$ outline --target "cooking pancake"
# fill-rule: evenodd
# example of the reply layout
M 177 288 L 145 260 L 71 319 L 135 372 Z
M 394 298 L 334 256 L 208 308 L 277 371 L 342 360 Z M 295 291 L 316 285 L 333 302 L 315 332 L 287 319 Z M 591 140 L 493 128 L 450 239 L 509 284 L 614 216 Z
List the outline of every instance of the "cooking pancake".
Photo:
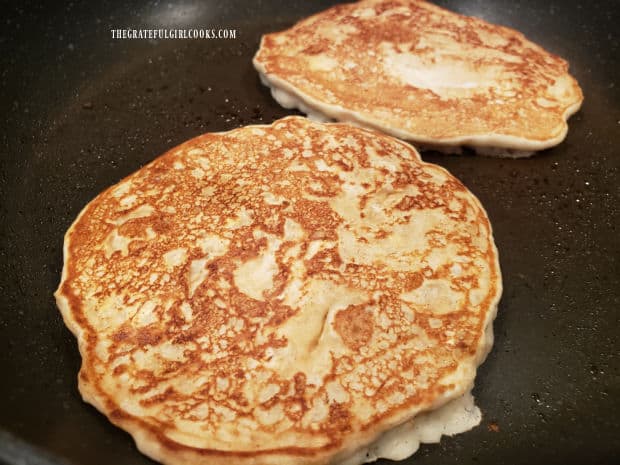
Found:
M 65 236 L 63 277 L 55 296 L 67 326 L 76 335 L 83 360 L 78 385 L 84 399 L 133 436 L 140 451 L 166 464 L 323 464 L 332 461 L 359 463 L 382 456 L 402 459 L 417 448 L 417 441 L 437 441 L 440 435 L 469 429 L 481 419 L 470 403 L 475 372 L 493 343 L 491 328 L 501 290 L 500 268 L 489 221 L 477 198 L 443 168 L 423 162 L 412 146 L 388 136 L 344 124 L 323 124 L 292 116 L 266 126 L 250 126 L 223 133 L 205 134 L 178 146 L 99 195 L 82 211 Z M 435 417 L 426 412 L 441 407 Z
M 449 152 L 460 152 L 460 146 L 468 146 L 483 154 L 514 157 L 525 156 L 560 143 L 567 134 L 567 118 L 579 109 L 583 98 L 581 89 L 568 72 L 568 63 L 528 40 L 519 32 L 478 19 L 457 14 L 423 1 L 405 0 L 369 0 L 336 6 L 300 22 L 288 30 L 264 35 L 253 61 L 264 83 L 269 86 L 275 99 L 286 108 L 297 108 L 315 119 L 346 121 L 377 129 L 421 146 Z

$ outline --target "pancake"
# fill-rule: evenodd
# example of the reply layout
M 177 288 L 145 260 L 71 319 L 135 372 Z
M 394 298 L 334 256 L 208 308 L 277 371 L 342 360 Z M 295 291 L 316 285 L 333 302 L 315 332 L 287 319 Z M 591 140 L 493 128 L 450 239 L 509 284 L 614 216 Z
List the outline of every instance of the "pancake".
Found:
M 356 464 L 383 456 L 400 459 L 415 451 L 419 442 L 435 442 L 441 435 L 465 431 L 481 421 L 470 394 L 476 371 L 492 345 L 492 323 L 501 291 L 500 268 L 489 221 L 479 201 L 445 169 L 422 161 L 412 146 L 391 137 L 345 124 L 320 124 L 301 117 L 287 117 L 268 126 L 250 126 L 223 133 L 205 134 L 178 146 L 97 196 L 85 207 L 65 235 L 63 277 L 55 296 L 66 325 L 76 335 L 83 363 L 78 377 L 81 396 L 134 437 L 140 451 L 166 464 Z
M 568 72 L 568 62 L 527 40 L 520 32 L 478 19 L 457 14 L 423 1 L 405 0 L 366 0 L 356 3 L 336 6 L 302 21 L 287 30 L 263 36 L 253 62 L 264 83 L 271 88 L 273 97 L 286 108 L 297 108 L 312 118 L 323 121 L 338 120 L 376 129 L 414 143 L 419 147 L 459 153 L 464 145 L 486 155 L 520 157 L 560 144 L 567 134 L 567 119 L 580 108 L 583 96 L 577 82 Z

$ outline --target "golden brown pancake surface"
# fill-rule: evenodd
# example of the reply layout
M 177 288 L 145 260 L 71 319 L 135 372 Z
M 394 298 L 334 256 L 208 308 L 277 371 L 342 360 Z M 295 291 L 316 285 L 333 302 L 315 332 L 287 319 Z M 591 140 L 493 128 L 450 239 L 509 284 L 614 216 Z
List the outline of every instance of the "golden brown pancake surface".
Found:
M 339 5 L 301 21 L 288 30 L 264 35 L 253 63 L 276 98 L 283 106 L 299 108 L 316 117 L 352 122 L 377 129 L 400 138 L 452 151 L 463 145 L 474 147 L 482 153 L 506 156 L 522 156 L 557 144 L 563 140 L 567 132 L 566 119 L 580 107 L 583 96 L 578 84 L 568 72 L 568 62 L 529 41 L 519 32 L 472 17 L 462 16 L 423 1 L 407 0 L 367 0 L 356 3 Z
M 422 162 L 413 147 L 387 136 L 343 124 L 320 124 L 292 116 L 266 126 L 251 126 L 224 133 L 205 134 L 180 145 L 96 197 L 80 214 L 65 236 L 65 265 L 56 298 L 66 324 L 77 337 L 83 361 L 78 384 L 84 399 L 102 411 L 111 421 L 132 434 L 141 452 L 169 464 L 270 463 L 320 463 L 346 458 L 390 428 L 462 395 L 471 388 L 476 368 L 490 349 L 489 330 L 501 291 L 500 269 L 488 219 L 476 198 L 443 168 Z

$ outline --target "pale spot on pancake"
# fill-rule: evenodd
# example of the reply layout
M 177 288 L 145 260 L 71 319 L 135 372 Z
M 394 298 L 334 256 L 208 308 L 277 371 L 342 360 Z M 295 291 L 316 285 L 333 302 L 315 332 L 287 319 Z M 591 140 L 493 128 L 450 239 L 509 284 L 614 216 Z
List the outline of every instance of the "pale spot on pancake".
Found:
M 479 305 L 483 300 L 485 296 L 485 292 L 481 289 L 473 289 L 472 291 L 471 289 L 469 296 L 469 300 L 470 304 L 475 305 Z
M 570 76 L 565 75 L 557 77 L 557 78 L 552 85 L 547 88 L 547 97 L 553 100 L 561 100 L 566 99 L 571 97 L 571 86 L 572 84 Z
M 143 410 L 138 403 L 135 398 L 124 398 L 119 400 L 119 406 L 125 411 L 132 415 L 139 416 L 143 415 Z
M 246 434 L 250 436 L 256 432 L 260 427 L 259 423 L 251 418 L 242 417 L 238 419 L 239 429 L 239 434 Z
M 138 327 L 147 326 L 158 321 L 158 317 L 155 311 L 157 304 L 156 302 L 151 300 L 147 300 L 140 308 L 131 321 Z
M 422 309 L 437 314 L 444 314 L 460 310 L 465 300 L 462 293 L 452 290 L 448 282 L 436 280 L 426 280 L 420 287 L 412 291 L 400 294 L 401 299 Z
M 397 405 L 403 403 L 405 399 L 405 395 L 402 392 L 396 391 L 390 395 L 387 399 L 390 404 Z
M 268 401 L 274 397 L 280 391 L 280 387 L 276 384 L 269 384 L 261 390 L 258 398 L 258 402 L 262 404 Z
M 543 97 L 540 97 L 536 99 L 536 104 L 544 108 L 553 108 L 557 106 L 557 102 L 548 99 Z
M 187 256 L 187 248 L 177 248 L 172 250 L 171 250 L 164 254 L 163 258 L 167 268 L 170 269 L 185 263 Z
M 136 194 L 132 194 L 126 196 L 121 199 L 119 203 L 122 207 L 127 208 L 131 207 L 136 202 L 137 198 Z
M 330 171 L 330 169 L 328 165 L 326 164 L 324 160 L 320 159 L 316 160 L 315 159 L 315 164 L 316 168 L 320 171 Z
M 299 241 L 303 239 L 305 234 L 303 229 L 299 223 L 290 218 L 286 218 L 284 226 L 284 241 Z
M 293 306 L 297 306 L 302 297 L 303 280 L 299 279 L 292 279 L 279 297 L 280 301 L 281 299 L 285 305 L 293 307 Z M 299 266 L 302 268 L 304 266 Z
M 245 327 L 245 320 L 241 318 L 231 318 L 230 322 L 232 327 L 234 331 L 238 333 L 240 331 Z
M 209 160 L 205 157 L 201 157 L 197 159 L 197 163 L 199 164 L 201 168 L 207 171 L 213 168 Z
M 322 55 L 311 56 L 307 57 L 307 63 L 310 68 L 316 71 L 330 71 L 334 69 L 339 66 L 338 61 L 328 56 L 321 54 Z
M 375 168 L 384 168 L 391 172 L 395 172 L 399 169 L 400 165 L 394 158 L 390 157 L 383 157 L 379 156 L 375 148 L 368 144 L 364 149 L 372 166 Z
M 338 229 L 339 241 L 338 252 L 344 262 L 362 263 L 370 265 L 379 263 L 387 265 L 396 270 L 403 271 L 409 270 L 410 257 L 403 253 L 403 248 L 423 250 L 428 247 L 426 238 L 420 233 L 426 229 L 425 218 L 423 213 L 418 220 L 407 224 L 399 224 L 393 227 L 387 237 L 375 239 L 373 248 L 365 247 L 366 242 L 360 241 L 361 234 L 351 228 L 347 229 L 343 226 Z
M 216 258 L 223 255 L 227 252 L 230 242 L 230 240 L 215 234 L 208 233 L 203 236 L 196 241 L 196 243 L 201 249 L 208 259 Z
M 385 312 L 379 312 L 376 318 L 378 325 L 383 329 L 387 329 L 391 326 L 393 322 L 392 321 Z M 376 308 L 370 307 L 365 308 L 367 314 L 368 313 L 372 313 L 372 312 L 377 310 Z M 353 317 L 353 314 L 349 316 Z
M 187 279 L 188 291 L 189 297 L 192 297 L 195 291 L 198 287 L 206 278 L 208 274 L 208 271 L 206 267 L 208 260 L 203 258 L 204 259 L 191 260 L 190 266 Z
M 109 340 L 100 340 L 99 342 L 98 340 L 95 350 L 95 352 L 100 359 L 106 361 L 110 360 L 109 352 L 109 348 L 111 344 Z
M 184 344 L 178 344 L 171 342 L 167 341 L 160 345 L 158 350 L 163 358 L 169 361 L 183 361 L 185 358 L 185 351 L 192 348 Z
M 327 416 L 329 412 L 329 407 L 322 398 L 316 398 L 313 403 L 312 407 L 307 411 L 303 418 L 303 424 L 306 425 L 322 422 Z
M 278 266 L 274 255 L 280 246 L 281 242 L 272 235 L 266 234 L 259 234 L 259 237 L 267 237 L 267 246 L 266 250 L 258 255 L 257 257 L 241 263 L 237 266 L 233 273 L 235 286 L 242 292 L 248 296 L 257 300 L 264 300 L 263 292 L 272 288 L 274 275 L 278 272 Z
M 462 267 L 458 263 L 454 263 L 450 268 L 450 272 L 452 276 L 457 277 L 461 275 L 463 271 Z
M 135 219 L 147 217 L 151 215 L 154 210 L 152 206 L 148 205 L 143 205 L 130 212 L 116 219 L 113 223 L 119 226 L 125 223 L 130 220 Z
M 304 259 L 309 260 L 315 256 L 319 252 L 326 249 L 335 247 L 336 243 L 332 241 L 318 240 L 314 240 L 309 243 Z
M 132 239 L 119 234 L 117 229 L 114 229 L 107 237 L 104 243 L 104 251 L 106 258 L 110 258 L 115 252 L 120 251 L 122 256 L 126 256 L 128 253 L 128 247 Z
M 229 379 L 225 377 L 217 377 L 216 380 L 216 386 L 219 391 L 226 391 L 228 388 L 230 384 Z
M 220 416 L 224 422 L 230 422 L 236 419 L 237 415 L 235 411 L 227 407 L 220 404 L 215 404 L 212 408 L 213 411 Z
M 299 162 L 295 163 L 294 163 L 289 167 L 289 171 L 294 172 L 298 172 L 311 171 L 309 167 L 306 164 Z
M 360 8 L 358 9 L 357 9 L 352 12 L 352 16 L 359 18 L 365 18 L 363 19 L 370 18 L 376 16 L 376 13 L 374 8 Z
M 428 321 L 429 326 L 434 329 L 440 328 L 443 325 L 442 320 L 434 318 L 430 318 Z
M 193 310 L 191 306 L 188 302 L 183 302 L 180 307 L 183 316 L 186 322 L 191 322 L 193 319 Z
M 191 414 L 201 421 L 207 419 L 209 415 L 209 406 L 207 402 L 204 402 L 199 404 L 191 410 Z
M 334 402 L 341 403 L 348 402 L 349 398 L 349 394 L 347 392 L 343 387 L 338 381 L 332 381 L 327 383 L 325 387 L 328 397 L 329 403 Z
M 286 199 L 282 196 L 273 194 L 272 192 L 266 191 L 262 194 L 264 200 L 266 204 L 271 205 L 280 205 L 284 203 Z
M 448 202 L 448 207 L 450 210 L 455 212 L 458 211 L 461 205 L 459 201 L 456 199 L 451 199 L 449 203 Z
M 196 179 L 200 179 L 204 178 L 205 174 L 206 174 L 204 170 L 200 168 L 195 168 L 191 173 Z
M 128 181 L 122 183 L 115 187 L 112 191 L 112 196 L 116 198 L 122 197 L 131 191 L 133 187 L 133 183 L 132 182 L 128 180 Z
M 288 378 L 298 371 L 304 371 L 310 380 L 314 375 L 319 381 L 331 368 L 330 353 L 338 353 L 337 345 L 338 335 L 331 330 L 334 318 L 338 311 L 348 306 L 363 303 L 368 298 L 365 292 L 345 286 L 338 285 L 330 281 L 312 279 L 304 286 L 298 287 L 293 283 L 294 292 L 286 291 L 287 298 L 285 302 L 301 310 L 282 324 L 276 331 L 277 335 L 284 337 L 288 340 L 288 346 L 280 364 L 273 366 L 283 378 Z M 293 300 L 292 295 L 298 298 Z
M 401 312 L 407 321 L 411 323 L 415 320 L 415 315 L 414 313 L 408 305 L 404 303 L 401 303 Z
M 432 250 L 427 256 L 425 260 L 425 265 L 427 265 L 430 269 L 434 271 L 440 268 L 440 266 L 444 264 L 447 256 L 450 256 L 446 250 L 448 247 L 437 250 Z
M 280 404 L 277 404 L 267 410 L 261 407 L 256 408 L 254 411 L 259 422 L 263 425 L 269 426 L 274 424 L 280 421 L 284 418 L 284 412 Z
M 237 216 L 234 218 L 230 218 L 226 221 L 225 228 L 235 230 L 244 227 L 252 225 L 253 221 L 252 217 L 253 211 L 248 209 L 243 205 L 239 210 Z

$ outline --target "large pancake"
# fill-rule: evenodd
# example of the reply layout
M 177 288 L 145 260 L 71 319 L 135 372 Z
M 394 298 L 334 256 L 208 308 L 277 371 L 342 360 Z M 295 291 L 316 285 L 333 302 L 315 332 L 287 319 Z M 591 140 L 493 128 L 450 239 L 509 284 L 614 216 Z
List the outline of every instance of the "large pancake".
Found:
M 500 269 L 489 222 L 478 200 L 443 168 L 423 162 L 411 145 L 381 134 L 343 124 L 322 124 L 291 116 L 267 126 L 251 126 L 224 133 L 205 134 L 178 146 L 99 195 L 84 208 L 65 236 L 65 262 L 56 300 L 67 326 L 76 335 L 83 360 L 78 383 L 83 397 L 134 437 L 141 452 L 168 464 L 322 464 L 334 459 L 358 463 L 378 455 L 401 458 L 413 450 L 390 432 L 366 454 L 366 448 L 388 429 L 425 441 L 438 440 L 418 430 L 456 418 L 442 409 L 441 418 L 409 419 L 454 400 L 462 407 L 473 384 L 475 372 L 491 347 L 491 327 L 501 290 Z M 449 427 L 445 432 L 458 432 L 473 425 Z
M 265 35 L 254 58 L 254 64 L 264 83 L 271 87 L 274 98 L 287 108 L 295 107 L 317 119 L 347 121 L 376 129 L 417 144 L 456 153 L 462 146 L 469 146 L 484 154 L 515 157 L 525 156 L 560 143 L 566 137 L 568 117 L 579 109 L 583 98 L 581 89 L 568 72 L 568 62 L 529 41 L 519 32 L 475 18 L 460 15 L 422 1 L 408 0 L 367 0 L 357 3 L 336 6 L 302 21 L 285 31 Z

